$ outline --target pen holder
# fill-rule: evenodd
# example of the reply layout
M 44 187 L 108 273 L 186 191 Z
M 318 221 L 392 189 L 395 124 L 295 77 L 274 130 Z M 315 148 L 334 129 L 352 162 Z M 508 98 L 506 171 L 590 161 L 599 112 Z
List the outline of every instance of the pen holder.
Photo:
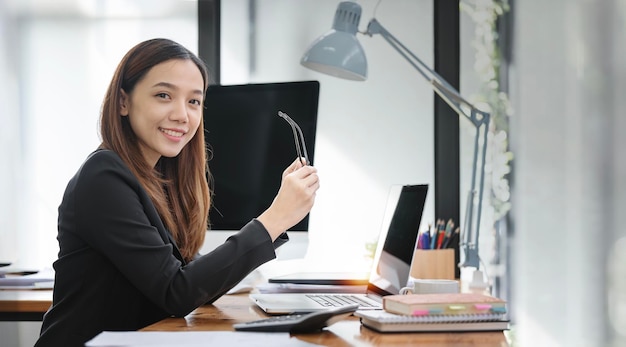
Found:
M 411 277 L 418 279 L 455 279 L 455 258 L 454 249 L 437 249 L 427 250 L 417 249 L 414 253 L 410 273 Z

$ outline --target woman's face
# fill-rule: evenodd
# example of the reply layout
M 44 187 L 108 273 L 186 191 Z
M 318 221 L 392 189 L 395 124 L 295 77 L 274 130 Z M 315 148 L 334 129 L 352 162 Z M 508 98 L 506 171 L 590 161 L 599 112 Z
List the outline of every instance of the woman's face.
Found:
M 204 82 L 200 70 L 190 59 L 172 59 L 154 66 L 148 72 L 135 86 L 130 95 L 122 90 L 122 102 L 120 114 L 129 117 L 130 125 L 137 136 L 142 153 L 147 162 L 153 167 L 162 156 L 169 157 L 176 157 L 195 134 L 199 126 L 202 115 L 203 93 Z

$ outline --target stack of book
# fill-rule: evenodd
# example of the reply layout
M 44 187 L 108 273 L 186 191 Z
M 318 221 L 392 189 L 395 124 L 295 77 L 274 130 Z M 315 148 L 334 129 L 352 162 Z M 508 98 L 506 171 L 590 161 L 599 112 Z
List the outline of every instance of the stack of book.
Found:
M 471 293 L 443 293 L 441 294 L 424 294 L 392 295 L 383 297 L 383 310 L 373 311 L 358 311 L 354 314 L 359 317 L 363 325 L 377 331 L 384 332 L 415 332 L 420 331 L 424 332 L 477 331 L 500 331 L 508 329 L 509 322 L 506 318 L 506 302 L 493 296 Z

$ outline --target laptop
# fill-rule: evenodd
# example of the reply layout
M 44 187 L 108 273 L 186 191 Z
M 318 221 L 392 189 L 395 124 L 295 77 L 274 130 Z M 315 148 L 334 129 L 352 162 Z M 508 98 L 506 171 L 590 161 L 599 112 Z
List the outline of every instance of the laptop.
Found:
M 362 273 L 356 272 L 299 272 L 276 276 L 268 279 L 268 283 L 296 284 L 313 285 L 348 285 L 352 286 L 367 285 L 369 281 L 369 273 L 367 272 Z
M 248 296 L 260 309 L 269 314 L 287 314 L 313 312 L 340 306 L 359 304 L 359 310 L 382 309 L 382 296 L 399 294 L 399 290 L 406 285 L 409 279 L 410 269 L 428 189 L 428 185 L 393 185 L 390 189 L 374 259 L 365 293 L 352 294 L 346 293 L 257 293 Z

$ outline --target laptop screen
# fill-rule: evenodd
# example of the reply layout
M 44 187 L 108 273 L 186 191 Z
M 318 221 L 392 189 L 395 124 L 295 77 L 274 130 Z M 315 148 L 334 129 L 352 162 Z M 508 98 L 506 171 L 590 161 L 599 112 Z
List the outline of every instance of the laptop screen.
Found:
M 417 240 L 418 233 L 427 194 L 428 185 L 393 185 L 390 190 L 383 219 L 379 238 L 368 285 L 368 293 L 372 292 L 379 295 L 399 294 L 399 290 L 407 284 L 409 277 L 411 264 Z

